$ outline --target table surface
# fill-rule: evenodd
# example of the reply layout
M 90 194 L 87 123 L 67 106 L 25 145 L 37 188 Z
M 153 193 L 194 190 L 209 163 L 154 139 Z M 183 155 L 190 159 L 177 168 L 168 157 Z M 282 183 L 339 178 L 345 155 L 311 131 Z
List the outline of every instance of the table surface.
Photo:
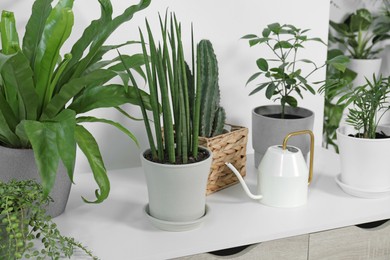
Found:
M 239 184 L 230 187 L 208 196 L 207 201 L 209 212 L 202 226 L 194 230 L 182 232 L 168 232 L 160 230 L 151 225 L 144 212 L 144 207 L 148 201 L 147 188 L 141 167 L 109 171 L 111 190 L 109 198 L 101 204 L 86 204 L 81 200 L 81 196 L 92 199 L 94 190 L 92 174 L 78 174 L 75 178 L 76 183 L 73 187 L 65 213 L 54 219 L 63 234 L 74 237 L 88 247 L 102 260 L 123 259 L 166 259 L 261 242 L 321 231 L 373 221 L 390 218 L 390 198 L 378 199 L 364 199 L 351 196 L 343 192 L 335 182 L 335 177 L 339 172 L 339 155 L 317 146 L 315 153 L 313 181 L 309 188 L 308 203 L 304 206 L 289 209 L 268 207 L 248 198 Z M 253 164 L 253 155 L 248 155 L 246 182 L 252 191 L 256 191 L 256 170 Z

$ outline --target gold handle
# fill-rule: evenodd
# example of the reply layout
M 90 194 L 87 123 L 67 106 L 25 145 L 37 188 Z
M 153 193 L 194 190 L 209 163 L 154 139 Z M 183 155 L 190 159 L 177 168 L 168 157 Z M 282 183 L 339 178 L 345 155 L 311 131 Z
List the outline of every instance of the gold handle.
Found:
M 305 134 L 309 134 L 310 136 L 310 160 L 309 173 L 308 186 L 311 183 L 313 175 L 313 167 L 314 149 L 314 135 L 312 131 L 308 130 L 301 130 L 303 131 L 298 131 L 290 133 L 284 138 L 282 148 L 284 150 L 286 150 L 287 146 L 287 142 L 289 138 L 293 136 Z

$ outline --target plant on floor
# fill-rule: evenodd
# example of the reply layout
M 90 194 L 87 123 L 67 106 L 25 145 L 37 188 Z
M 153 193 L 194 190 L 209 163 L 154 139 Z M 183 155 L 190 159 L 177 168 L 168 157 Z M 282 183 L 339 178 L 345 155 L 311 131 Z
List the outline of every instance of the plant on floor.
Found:
M 153 36 L 148 22 L 146 22 L 149 46 L 148 52 L 143 33 L 140 30 L 140 35 L 144 57 L 147 78 L 153 115 L 153 121 L 149 119 L 145 109 L 141 101 L 141 107 L 150 147 L 151 153 L 151 160 L 157 162 L 166 162 L 172 164 L 185 164 L 190 162 L 202 160 L 205 155 L 199 151 L 198 139 L 200 122 L 201 100 L 202 86 L 200 83 L 202 78 L 207 77 L 197 61 L 195 69 L 195 50 L 198 61 L 205 56 L 210 50 L 210 45 L 204 42 L 195 49 L 194 42 L 192 37 L 192 73 L 184 58 L 183 44 L 181 38 L 181 26 L 173 13 L 169 19 L 167 14 L 164 20 L 160 17 L 160 24 L 162 43 L 157 45 Z M 127 71 L 133 85 L 138 89 L 138 85 L 130 70 Z M 153 136 L 152 129 L 154 129 L 155 139 Z M 151 127 L 150 122 L 153 122 L 154 127 Z M 162 122 L 159 118 L 162 113 Z M 124 60 L 125 67 L 128 67 L 125 61 Z M 146 62 L 150 59 L 150 63 Z
M 199 135 L 203 137 L 211 137 L 219 135 L 223 133 L 226 117 L 226 113 L 223 107 L 220 106 L 220 92 L 218 80 L 218 64 L 216 56 L 213 49 L 212 43 L 208 40 L 201 40 L 198 45 L 199 52 L 201 53 L 197 62 L 199 65 L 199 73 L 203 76 L 199 78 L 202 91 L 201 99 L 200 118 L 200 130 Z
M 58 229 L 56 225 L 46 213 L 44 208 L 50 201 L 50 197 L 45 196 L 41 185 L 34 181 L 30 180 L 24 181 L 12 181 L 8 183 L 0 182 L 0 258 L 5 260 L 18 259 L 59 259 L 64 257 L 71 258 L 75 249 L 80 249 L 94 259 L 98 259 L 94 255 L 81 244 L 72 238 L 63 236 Z
M 303 49 L 305 43 L 312 42 L 318 42 L 324 44 L 320 38 L 310 38 L 305 34 L 309 31 L 307 29 L 303 30 L 292 25 L 288 24 L 281 25 L 278 23 L 273 23 L 264 28 L 260 37 L 252 33 L 241 38 L 249 40 L 250 47 L 257 45 L 266 45 L 273 54 L 273 58 L 260 58 L 255 62 L 260 71 L 252 75 L 248 80 L 246 85 L 262 75 L 266 77 L 266 82 L 260 84 L 248 95 L 252 95 L 264 89 L 266 98 L 273 99 L 274 102 L 279 101 L 282 108 L 281 118 L 285 118 L 285 109 L 286 105 L 293 107 L 298 107 L 298 100 L 292 95 L 297 95 L 303 99 L 302 91 L 308 91 L 312 94 L 316 93 L 308 80 L 311 75 L 322 68 L 326 65 L 331 65 L 340 70 L 345 70 L 346 57 L 340 56 L 328 61 L 321 66 L 317 66 L 315 62 L 307 59 L 299 59 L 299 50 Z M 310 64 L 315 67 L 307 74 L 303 72 L 303 64 Z
M 343 22 L 339 23 L 330 20 L 330 26 L 336 31 L 336 35 L 331 34 L 330 40 L 339 43 L 345 48 L 347 53 L 353 58 L 358 59 L 368 59 L 373 57 L 381 51 L 381 49 L 377 48 L 377 44 L 382 41 L 390 38 L 389 27 L 382 27 L 379 23 L 376 27 L 376 22 L 377 18 L 373 16 L 369 10 L 365 9 L 360 9 L 349 15 Z
M 87 158 L 99 189 L 95 191 L 96 198 L 95 202 L 100 202 L 107 198 L 110 188 L 109 182 L 104 164 L 97 142 L 93 136 L 81 123 L 101 122 L 109 124 L 117 128 L 137 142 L 132 133 L 118 123 L 107 119 L 77 115 L 98 108 L 117 107 L 125 103 L 139 104 L 134 87 L 110 83 L 110 80 L 119 75 L 126 81 L 126 75 L 118 57 L 111 60 L 104 60 L 103 55 L 115 48 L 135 42 L 130 42 L 116 46 L 104 46 L 105 41 L 120 25 L 130 20 L 134 14 L 144 9 L 150 4 L 150 0 L 141 0 L 139 4 L 130 6 L 122 14 L 112 18 L 113 9 L 110 1 L 99 1 L 102 15 L 87 26 L 82 35 L 74 44 L 70 52 L 61 57 L 60 51 L 72 31 L 74 20 L 72 8 L 74 0 L 59 0 L 53 8 L 51 0 L 35 0 L 32 9 L 32 13 L 27 23 L 22 45 L 20 45 L 18 33 L 16 29 L 14 13 L 6 11 L 2 12 L 0 27 L 1 46 L 0 55 L 0 145 L 13 148 L 32 148 L 43 185 L 44 193 L 48 194 L 54 183 L 59 162 L 61 159 L 72 181 L 76 154 L 77 145 Z M 141 53 L 124 57 L 126 64 L 142 74 L 139 68 L 143 62 Z M 142 92 L 143 102 L 148 106 L 147 94 Z
M 346 121 L 358 131 L 357 137 L 373 139 L 377 138 L 378 134 L 376 130 L 379 123 L 383 116 L 390 108 L 388 100 L 390 92 L 390 77 L 385 78 L 383 77 L 376 78 L 374 74 L 372 80 L 367 80 L 367 84 L 359 87 L 346 93 L 340 98 L 339 103 L 346 101 L 346 105 L 353 104 L 353 107 L 349 109 L 349 112 Z

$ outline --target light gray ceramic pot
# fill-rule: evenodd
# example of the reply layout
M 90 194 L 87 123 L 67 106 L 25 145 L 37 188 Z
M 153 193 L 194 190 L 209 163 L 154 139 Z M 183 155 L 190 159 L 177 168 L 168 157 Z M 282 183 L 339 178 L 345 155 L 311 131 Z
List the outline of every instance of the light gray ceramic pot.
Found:
M 286 107 L 286 114 L 297 116 L 302 118 L 294 119 L 286 119 L 274 118 L 266 115 L 273 115 L 281 113 L 281 105 L 269 105 L 265 106 L 260 106 L 253 109 L 252 114 L 252 144 L 255 151 L 255 167 L 257 168 L 269 146 L 281 145 L 285 136 L 291 132 L 303 130 L 312 130 L 314 122 L 314 113 L 310 110 L 298 107 L 296 108 L 290 107 Z M 302 135 L 291 138 L 289 141 L 289 145 L 295 146 L 301 149 L 302 153 L 306 158 L 310 150 L 310 137 L 306 135 Z
M 34 179 L 40 182 L 40 179 L 35 161 L 34 155 L 32 149 L 13 149 L 1 146 L 0 147 L 0 180 L 7 182 L 13 179 L 18 180 Z M 71 187 L 71 182 L 64 166 L 60 162 L 55 183 L 50 195 L 54 201 L 47 208 L 47 212 L 50 216 L 55 217 L 63 213 L 66 207 Z
M 196 163 L 175 165 L 156 163 L 148 160 L 143 156 L 149 151 L 148 149 L 145 153 L 141 154 L 141 158 L 143 169 L 145 174 L 148 191 L 149 202 L 148 209 L 150 215 L 156 220 L 152 222 L 156 227 L 169 231 L 183 231 L 197 227 L 199 225 L 181 225 L 184 223 L 189 223 L 200 220 L 204 217 L 206 210 L 206 187 L 212 159 L 211 153 L 208 149 L 209 157 L 206 159 Z M 164 221 L 167 225 L 155 225 Z

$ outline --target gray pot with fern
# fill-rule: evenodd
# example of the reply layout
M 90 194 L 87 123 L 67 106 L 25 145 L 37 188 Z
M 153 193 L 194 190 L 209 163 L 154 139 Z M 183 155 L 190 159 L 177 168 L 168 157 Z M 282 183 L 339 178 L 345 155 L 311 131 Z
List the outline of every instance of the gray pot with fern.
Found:
M 97 143 L 93 135 L 81 124 L 98 122 L 112 125 L 136 142 L 132 133 L 118 123 L 107 119 L 78 115 L 99 108 L 117 107 L 126 103 L 139 104 L 134 88 L 108 82 L 123 72 L 123 67 L 118 57 L 111 60 L 104 60 L 102 56 L 111 50 L 131 42 L 114 46 L 104 46 L 105 41 L 120 25 L 130 20 L 134 14 L 144 9 L 150 4 L 150 0 L 142 0 L 136 5 L 129 7 L 116 17 L 112 18 L 112 6 L 110 1 L 98 1 L 101 9 L 101 16 L 86 27 L 82 35 L 74 44 L 70 52 L 62 56 L 61 50 L 71 33 L 74 21 L 73 12 L 73 0 L 61 0 L 52 5 L 52 1 L 34 0 L 31 15 L 26 25 L 26 30 L 21 43 L 16 29 L 14 13 L 6 11 L 2 12 L 0 24 L 1 29 L 0 72 L 0 139 L 1 153 L 12 156 L 0 159 L 3 165 L 9 161 L 13 166 L 0 168 L 0 180 L 21 179 L 18 174 L 38 180 L 42 183 L 45 195 L 51 194 L 56 200 L 53 204 L 55 209 L 49 210 L 52 216 L 57 216 L 64 211 L 73 176 L 76 157 L 76 147 L 78 146 L 87 158 L 98 188 L 95 192 L 96 199 L 87 202 L 99 203 L 106 199 L 109 193 L 110 186 L 103 160 Z M 141 54 L 123 57 L 129 66 L 138 69 Z M 60 164 L 64 169 L 62 175 L 56 173 Z M 142 93 L 147 104 L 148 94 Z M 28 157 L 19 157 L 15 154 L 23 154 Z M 66 183 L 55 184 L 60 179 Z M 59 194 L 65 194 L 61 201 Z M 14 148 L 22 150 L 13 152 Z M 26 167 L 25 162 L 32 164 Z M 32 173 L 27 173 L 29 168 Z
M 304 92 L 308 92 L 311 94 L 317 94 L 312 85 L 315 84 L 326 84 L 325 81 L 317 82 L 313 83 L 308 81 L 311 75 L 327 65 L 331 65 L 340 70 L 345 70 L 346 57 L 339 56 L 327 61 L 322 66 L 317 66 L 313 61 L 300 58 L 299 51 L 304 48 L 304 44 L 308 42 L 318 42 L 324 44 L 320 38 L 309 38 L 306 33 L 310 30 L 303 30 L 292 25 L 288 24 L 281 25 L 278 23 L 273 23 L 264 28 L 260 36 L 249 34 L 242 38 L 248 40 L 250 46 L 265 45 L 274 55 L 270 58 L 259 58 L 256 62 L 259 71 L 254 74 L 248 79 L 247 84 L 258 78 L 262 78 L 262 82 L 255 87 L 250 93 L 250 96 L 260 91 L 264 90 L 266 98 L 280 103 L 280 105 L 272 105 L 260 106 L 253 109 L 252 114 L 252 142 L 255 153 L 255 167 L 257 168 L 264 154 L 269 146 L 280 144 L 288 133 L 301 130 L 312 130 L 314 122 L 314 113 L 309 109 L 298 107 L 298 101 L 294 96 L 304 97 Z M 309 153 L 310 142 L 309 137 L 302 136 L 292 140 L 292 145 L 299 147 L 305 157 Z M 304 69 L 307 65 L 314 66 L 309 72 L 305 74 Z
M 202 89 L 200 78 L 204 77 L 199 63 L 195 61 L 195 52 L 198 62 L 208 49 L 199 46 L 195 47 L 192 39 L 192 72 L 185 61 L 183 47 L 181 39 L 181 26 L 174 14 L 166 15 L 164 20 L 160 15 L 161 35 L 162 42 L 157 45 L 147 21 L 148 46 L 145 42 L 144 35 L 140 30 L 141 43 L 144 55 L 146 76 L 150 95 L 152 119 L 149 119 L 148 114 L 142 102 L 141 107 L 150 148 L 140 155 L 147 182 L 149 202 L 145 209 L 148 217 L 155 226 L 161 229 L 171 231 L 180 231 L 196 228 L 202 223 L 206 214 L 206 198 L 205 191 L 212 158 L 211 153 L 208 149 L 199 146 L 199 124 Z M 132 74 L 131 69 L 127 71 L 133 85 L 138 89 L 138 85 Z
M 340 187 L 347 193 L 356 196 L 366 198 L 381 198 L 390 196 L 390 126 L 379 125 L 381 118 L 390 108 L 388 100 L 390 92 L 390 78 L 374 77 L 364 85 L 349 91 L 340 98 L 340 102 L 347 101 L 347 105 L 351 104 L 348 115 L 346 120 L 348 125 L 343 126 L 337 129 L 337 139 L 339 146 L 341 169 L 341 174 L 337 176 L 336 180 Z

